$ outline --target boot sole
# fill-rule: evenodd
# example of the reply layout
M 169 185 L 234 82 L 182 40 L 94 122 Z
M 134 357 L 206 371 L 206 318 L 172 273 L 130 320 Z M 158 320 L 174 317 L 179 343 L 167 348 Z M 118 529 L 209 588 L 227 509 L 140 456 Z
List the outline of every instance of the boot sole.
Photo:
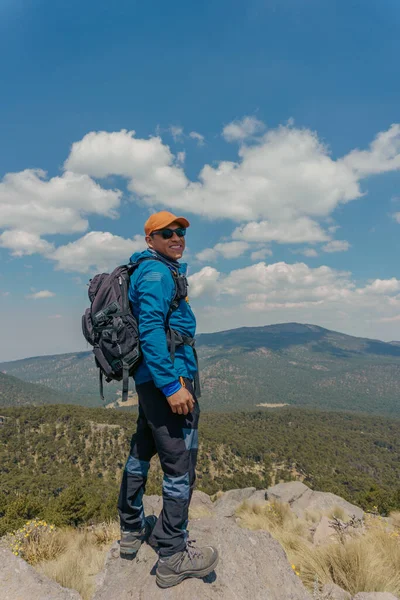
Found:
M 139 549 L 137 550 L 135 550 L 127 548 L 120 548 L 120 557 L 123 559 L 131 560 L 135 558 L 137 556 Z
M 187 571 L 179 575 L 174 574 L 162 576 L 160 576 L 156 572 L 156 582 L 159 587 L 165 589 L 177 585 L 187 578 L 201 578 L 205 577 L 214 571 L 219 561 L 219 557 L 218 554 L 213 564 L 206 568 L 201 571 Z

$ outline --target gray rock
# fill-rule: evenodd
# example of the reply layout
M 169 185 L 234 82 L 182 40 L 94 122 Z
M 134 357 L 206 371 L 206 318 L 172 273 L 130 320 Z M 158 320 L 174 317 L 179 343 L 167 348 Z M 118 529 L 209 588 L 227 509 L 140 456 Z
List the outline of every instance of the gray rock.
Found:
M 262 504 L 266 502 L 267 500 L 266 496 L 267 492 L 267 490 L 257 490 L 246 500 L 251 504 Z
M 143 498 L 143 503 L 146 516 L 155 514 L 158 517 L 162 509 L 162 497 L 156 495 L 152 495 L 146 496 L 146 494 Z
M 292 481 L 294 482 L 282 483 L 278 484 L 267 489 L 267 497 L 269 501 L 273 499 L 289 503 L 290 505 L 297 500 L 305 494 L 311 495 L 312 491 L 306 485 L 299 481 Z
M 21 558 L 17 557 L 9 550 L 4 548 L 0 548 L 0 596 L 2 600 L 81 600 L 81 596 L 76 591 L 64 588 L 54 581 L 40 574 Z
M 214 507 L 214 505 L 209 495 L 203 492 L 198 490 L 194 490 L 191 501 L 190 506 L 201 506 L 209 509 L 212 511 Z
M 317 546 L 323 544 L 330 543 L 334 540 L 337 539 L 335 531 L 331 526 L 329 517 L 323 516 L 321 519 L 314 532 L 313 539 L 313 544 Z
M 331 583 L 332 584 L 327 584 L 323 587 L 322 592 L 322 600 L 351 600 L 351 594 L 347 592 L 335 584 Z
M 360 592 L 353 597 L 353 600 L 399 600 L 397 597 L 390 593 L 386 592 Z
M 362 509 L 348 502 L 342 498 L 332 493 L 318 492 L 313 491 L 301 482 L 297 482 L 281 483 L 272 487 L 268 488 L 267 493 L 268 499 L 275 499 L 280 501 L 289 503 L 296 515 L 300 517 L 304 516 L 305 511 L 310 510 L 325 512 L 336 506 L 343 508 L 349 518 L 354 515 L 359 519 L 363 519 L 364 513 Z
M 310 496 L 308 498 L 304 495 L 292 504 L 292 508 L 298 516 L 302 516 L 305 510 L 314 510 L 323 512 L 327 512 L 336 506 L 343 508 L 348 517 L 355 515 L 356 518 L 363 519 L 364 513 L 362 509 L 357 506 L 350 503 L 335 494 L 323 492 L 318 492 L 312 491 Z
M 144 599 L 161 600 L 186 600 L 193 598 L 204 600 L 236 600 L 250 598 L 254 600 L 312 600 L 301 581 L 294 573 L 281 546 L 267 532 L 246 530 L 238 527 L 232 519 L 209 518 L 191 522 L 190 527 L 191 537 L 197 540 L 197 546 L 212 544 L 219 548 L 220 560 L 215 572 L 204 580 L 196 579 L 189 579 L 174 587 L 167 590 L 161 590 L 155 583 L 155 567 L 158 555 L 147 545 L 143 545 L 135 562 L 121 560 L 118 556 L 118 545 L 113 547 L 107 558 L 104 579 L 100 588 L 96 591 L 93 600 L 140 600 Z
M 245 500 L 252 496 L 257 489 L 253 487 L 240 489 L 230 490 L 224 493 L 224 494 L 220 499 L 215 502 L 214 507 L 215 514 L 220 517 L 232 517 L 240 504 Z
M 201 491 L 195 490 L 193 493 L 189 509 L 189 518 L 193 519 L 198 518 L 203 518 L 208 516 L 212 516 L 214 512 L 214 505 L 209 496 L 205 493 Z

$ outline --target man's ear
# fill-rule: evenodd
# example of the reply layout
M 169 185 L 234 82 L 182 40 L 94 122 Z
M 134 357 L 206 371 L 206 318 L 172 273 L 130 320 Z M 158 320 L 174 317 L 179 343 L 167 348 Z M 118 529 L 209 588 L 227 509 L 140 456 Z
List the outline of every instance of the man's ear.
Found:
M 150 248 L 153 248 L 153 240 L 151 236 L 149 235 L 148 234 L 145 238 L 145 240 L 147 244 Z

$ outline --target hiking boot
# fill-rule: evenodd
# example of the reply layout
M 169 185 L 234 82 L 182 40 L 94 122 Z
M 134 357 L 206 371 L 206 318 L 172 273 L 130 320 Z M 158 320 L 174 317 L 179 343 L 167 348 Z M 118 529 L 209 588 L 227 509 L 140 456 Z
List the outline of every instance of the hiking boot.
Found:
M 156 581 L 159 587 L 164 588 L 175 586 L 187 578 L 192 577 L 201 578 L 206 576 L 214 570 L 218 563 L 219 558 L 217 550 L 210 546 L 196 548 L 193 546 L 195 539 L 187 542 L 185 550 L 176 553 L 171 556 L 159 559 L 156 571 Z
M 126 531 L 121 528 L 120 552 L 120 556 L 125 559 L 131 559 L 135 558 L 143 542 L 147 542 L 154 528 L 157 521 L 157 518 L 154 514 L 145 518 L 145 525 L 140 531 Z

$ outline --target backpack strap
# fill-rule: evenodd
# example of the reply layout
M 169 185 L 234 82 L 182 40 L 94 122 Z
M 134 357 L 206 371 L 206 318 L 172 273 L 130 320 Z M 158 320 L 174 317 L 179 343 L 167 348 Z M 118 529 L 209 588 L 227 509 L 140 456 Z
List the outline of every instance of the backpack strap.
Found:
M 129 366 L 128 364 L 124 362 L 123 365 L 123 379 L 122 398 L 122 402 L 126 402 L 128 400 L 129 382 Z
M 187 345 L 192 348 L 197 368 L 194 378 L 194 391 L 198 399 L 201 395 L 201 389 L 199 371 L 199 364 L 198 355 L 195 346 L 195 338 L 188 336 L 183 335 L 169 327 L 167 335 L 167 339 L 169 343 L 171 360 L 174 362 L 176 346 Z
M 104 392 L 103 377 L 103 373 L 101 369 L 99 369 L 99 385 L 100 397 L 103 402 L 104 404 L 105 402 Z

